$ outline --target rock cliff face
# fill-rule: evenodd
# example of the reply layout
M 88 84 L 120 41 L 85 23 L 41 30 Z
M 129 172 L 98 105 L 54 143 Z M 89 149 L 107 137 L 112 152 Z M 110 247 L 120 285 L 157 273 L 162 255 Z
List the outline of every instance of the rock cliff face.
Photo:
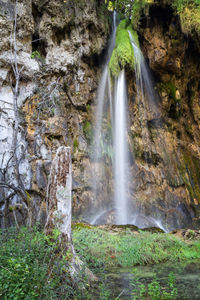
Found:
M 134 197 L 141 212 L 148 216 L 154 216 L 163 221 L 168 229 L 191 226 L 199 224 L 199 214 L 200 202 L 199 193 L 200 189 L 199 170 L 200 165 L 199 138 L 199 101 L 200 97 L 199 82 L 199 72 L 200 64 L 198 44 L 198 37 L 194 38 L 184 35 L 181 31 L 179 20 L 169 6 L 156 4 L 150 7 L 148 17 L 143 16 L 139 29 L 141 47 L 155 81 L 155 88 L 158 95 L 158 114 L 154 116 L 151 112 L 152 103 L 150 104 L 146 118 L 146 123 L 150 139 L 142 140 L 138 108 L 136 104 L 134 82 L 129 73 L 129 102 L 130 110 L 132 142 L 135 151 L 136 163 L 133 167 L 136 176 L 135 193 Z
M 17 61 L 22 73 L 18 98 L 21 132 L 19 133 L 20 171 L 28 197 L 28 204 L 33 212 L 32 221 L 41 220 L 45 217 L 45 198 L 50 167 L 57 149 L 62 145 L 72 146 L 73 172 L 73 214 L 79 216 L 86 213 L 91 206 L 98 207 L 98 201 L 94 196 L 91 189 L 92 175 L 91 170 L 95 167 L 89 158 L 95 98 L 110 30 L 110 18 L 103 1 L 93 0 L 89 1 L 37 0 L 30 1 L 20 0 L 17 6 Z M 194 37 L 186 36 L 181 32 L 179 21 L 169 6 L 150 6 L 148 17 L 144 15 L 139 28 L 140 45 L 154 78 L 158 101 L 158 109 L 155 115 L 150 104 L 147 116 L 143 110 L 138 110 L 134 73 L 127 69 L 130 121 L 129 148 L 135 152 L 135 157 L 132 161 L 132 170 L 134 180 L 131 197 L 141 215 L 152 216 L 162 221 L 168 229 L 198 225 L 200 204 L 200 141 L 199 71 L 200 65 L 198 43 Z M 15 7 L 14 2 L 0 0 L 0 106 L 1 110 L 0 159 L 1 168 L 5 171 L 12 153 L 12 141 L 14 120 L 12 87 L 16 81 L 12 70 L 13 56 L 12 37 Z M 13 224 L 15 215 L 20 223 L 27 214 L 17 197 L 8 197 L 13 192 L 3 187 L 0 192 L 0 212 L 1 226 Z M 107 203 L 111 200 L 112 180 L 108 162 L 104 181 L 100 183 L 102 188 L 101 199 Z M 141 116 L 144 121 L 149 138 L 144 140 L 141 133 Z M 14 183 L 15 179 L 13 167 L 11 167 L 7 176 L 7 181 Z
M 74 157 L 74 172 L 82 183 L 82 171 L 76 171 L 84 168 L 87 144 L 87 140 L 84 131 L 84 126 L 89 118 L 90 103 L 95 99 L 96 89 L 98 82 L 100 57 L 106 47 L 109 31 L 109 17 L 103 1 L 65 1 L 61 0 L 43 1 L 30 1 L 20 0 L 17 4 L 16 40 L 17 48 L 16 58 L 21 75 L 18 97 L 18 109 L 20 117 L 20 125 L 21 131 L 18 135 L 17 149 L 19 160 L 19 171 L 28 196 L 28 205 L 33 212 L 32 220 L 38 220 L 44 216 L 45 206 L 44 202 L 47 186 L 47 180 L 52 160 L 58 147 L 62 145 L 72 146 Z M 13 33 L 15 14 L 15 1 L 2 1 L 0 3 L 0 30 L 1 34 L 0 49 L 0 77 L 1 85 L 0 92 L 1 116 L 0 155 L 1 167 L 6 178 L 2 178 L 2 182 L 10 183 L 15 187 L 15 170 L 12 160 L 13 151 L 12 142 L 15 117 L 13 110 L 13 96 L 12 87 L 17 82 L 12 69 L 14 61 L 13 45 L 15 41 Z M 5 226 L 14 222 L 14 215 L 20 222 L 27 218 L 27 213 L 21 205 L 17 196 L 11 196 L 13 189 L 1 188 L 0 203 L 1 225 Z

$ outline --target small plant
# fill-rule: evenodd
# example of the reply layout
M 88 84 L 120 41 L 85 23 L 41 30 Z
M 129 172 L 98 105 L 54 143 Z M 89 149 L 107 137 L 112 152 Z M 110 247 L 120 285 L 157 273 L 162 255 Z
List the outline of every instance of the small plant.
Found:
M 79 144 L 78 140 L 76 137 L 73 142 L 73 147 L 75 152 L 76 150 L 77 148 L 78 150 Z
M 168 300 L 173 300 L 177 299 L 178 295 L 178 291 L 176 287 L 174 274 L 171 272 L 170 274 L 169 272 L 167 283 L 160 283 L 160 282 L 156 276 L 154 277 L 152 281 L 148 284 L 141 283 L 139 278 L 134 279 L 134 282 L 132 282 L 132 288 L 133 286 L 132 295 L 132 299 L 135 300 L 151 299 L 154 300 L 165 300 L 170 299 Z
M 41 233 L 36 226 L 31 230 L 26 228 L 22 228 L 18 231 L 16 228 L 12 228 L 0 231 L 0 299 L 29 300 L 42 299 L 46 300 L 73 299 L 82 299 L 79 295 L 81 292 L 78 287 L 74 287 L 68 270 L 69 265 L 68 263 L 71 259 L 72 255 L 69 250 L 60 245 L 58 238 L 60 234 L 58 229 L 55 228 L 51 236 L 46 236 L 42 231 Z M 57 255 L 61 253 L 64 255 Z
M 92 137 L 92 127 L 90 122 L 88 121 L 86 121 L 83 126 L 83 132 L 88 142 L 90 142 Z
M 37 50 L 35 51 L 33 51 L 31 55 L 32 60 L 33 59 L 37 59 L 35 58 L 40 59 L 41 59 L 41 55 L 39 51 Z

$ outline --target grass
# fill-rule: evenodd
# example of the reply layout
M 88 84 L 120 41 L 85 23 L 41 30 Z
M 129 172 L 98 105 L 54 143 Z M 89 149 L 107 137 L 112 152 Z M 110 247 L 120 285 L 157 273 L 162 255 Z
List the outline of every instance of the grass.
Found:
M 103 266 L 107 268 L 119 266 L 124 267 L 131 267 L 137 265 L 155 264 L 167 261 L 180 261 L 188 259 L 195 259 L 200 258 L 200 242 L 198 241 L 189 244 L 169 234 L 142 232 L 138 234 L 133 233 L 129 230 L 127 230 L 123 233 L 113 233 L 97 228 L 85 228 L 77 226 L 73 231 L 73 238 L 75 249 L 82 259 L 92 267 L 96 267 Z
M 19 230 L 12 228 L 4 230 L 0 230 L 0 299 L 28 300 L 43 299 L 57 300 L 74 299 L 94 299 L 94 293 L 97 299 L 114 299 L 112 296 L 113 291 L 109 290 L 109 285 L 106 280 L 106 269 L 114 267 L 131 267 L 138 265 L 154 264 L 167 261 L 179 261 L 200 258 L 200 241 L 187 243 L 169 234 L 130 231 L 128 228 L 119 232 L 113 232 L 80 223 L 81 224 L 74 224 L 72 229 L 74 245 L 78 255 L 87 263 L 91 270 L 97 272 L 100 280 L 92 291 L 80 273 L 78 284 L 74 283 L 69 274 L 69 262 L 72 254 L 60 245 L 58 239 L 58 232 L 54 231 L 52 236 L 47 236 L 35 226 L 33 229 L 23 228 Z M 159 295 L 158 299 L 173 299 L 171 298 L 161 298 L 163 290 L 158 280 L 154 280 L 145 287 L 140 285 L 140 280 L 136 285 L 134 280 L 133 293 L 133 299 L 143 299 L 140 296 L 145 295 L 152 296 Z M 169 291 L 165 289 L 165 295 L 175 291 L 173 287 Z M 138 285 L 139 284 L 139 297 L 138 294 Z M 85 284 L 85 289 L 81 288 Z

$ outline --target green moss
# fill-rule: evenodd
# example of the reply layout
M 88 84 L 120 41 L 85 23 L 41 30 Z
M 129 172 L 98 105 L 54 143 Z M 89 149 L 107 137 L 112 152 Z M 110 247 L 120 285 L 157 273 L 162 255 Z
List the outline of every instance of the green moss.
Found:
M 149 9 L 149 5 L 153 3 L 155 1 L 153 0 L 135 0 L 133 4 L 132 11 L 132 20 L 131 20 L 133 28 L 134 28 L 136 31 L 140 23 L 140 18 L 143 11 L 147 16 Z
M 194 201 L 194 199 L 200 203 L 200 161 L 196 157 L 192 156 L 190 152 L 187 150 L 184 151 L 183 158 L 184 164 L 180 169 L 181 176 L 182 176 L 185 183 L 190 194 L 191 199 Z
M 175 85 L 171 82 L 168 82 L 166 85 L 166 86 L 168 90 L 170 95 L 174 101 L 178 101 L 180 100 L 176 98 L 176 89 Z
M 71 227 L 73 231 L 74 230 L 80 230 L 85 228 L 88 229 L 92 229 L 92 226 L 88 224 L 84 223 L 79 223 L 75 222 L 77 223 L 72 223 Z
M 75 138 L 73 142 L 73 145 L 74 151 L 79 147 L 79 143 L 77 138 Z
M 192 34 L 195 32 L 200 33 L 200 1 L 198 0 L 164 0 L 164 4 L 172 5 L 171 6 L 180 19 L 181 27 L 183 32 L 188 34 L 188 33 Z M 140 24 L 140 19 L 142 14 L 148 15 L 149 11 L 149 6 L 155 2 L 154 0 L 135 0 L 132 7 L 132 20 L 131 20 L 134 30 L 138 30 L 137 29 Z
M 176 0 L 172 2 L 171 5 L 178 15 L 179 15 L 181 23 L 182 31 L 186 33 L 192 33 L 193 31 L 197 31 L 195 32 L 200 33 L 200 1 L 198 0 Z
M 134 52 L 131 44 L 129 35 L 128 30 L 130 31 L 136 40 L 139 45 L 137 34 L 137 33 L 133 31 L 132 27 L 129 24 L 129 20 L 125 19 L 121 21 L 117 28 L 116 37 L 116 46 L 113 51 L 110 61 L 109 66 L 111 74 L 113 77 L 117 77 L 119 74 L 120 70 L 121 70 L 126 67 L 128 67 L 132 69 L 134 69 L 134 62 L 135 64 L 134 56 Z
M 83 132 L 87 140 L 90 142 L 92 137 L 92 127 L 90 122 L 88 121 L 86 121 L 83 126 Z
M 175 85 L 171 82 L 166 82 L 168 83 L 161 83 L 157 85 L 158 92 L 159 91 L 162 95 L 162 92 L 164 92 L 171 97 L 174 101 L 175 102 L 179 102 L 180 100 L 180 99 L 176 97 L 176 93 L 177 89 Z

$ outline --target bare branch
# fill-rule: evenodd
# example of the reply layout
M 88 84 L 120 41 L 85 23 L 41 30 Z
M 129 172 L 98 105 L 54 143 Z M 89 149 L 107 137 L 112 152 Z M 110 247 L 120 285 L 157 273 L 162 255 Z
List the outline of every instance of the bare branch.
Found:
M 0 98 L 0 102 L 3 102 L 4 103 L 12 106 L 13 104 L 1 99 Z

